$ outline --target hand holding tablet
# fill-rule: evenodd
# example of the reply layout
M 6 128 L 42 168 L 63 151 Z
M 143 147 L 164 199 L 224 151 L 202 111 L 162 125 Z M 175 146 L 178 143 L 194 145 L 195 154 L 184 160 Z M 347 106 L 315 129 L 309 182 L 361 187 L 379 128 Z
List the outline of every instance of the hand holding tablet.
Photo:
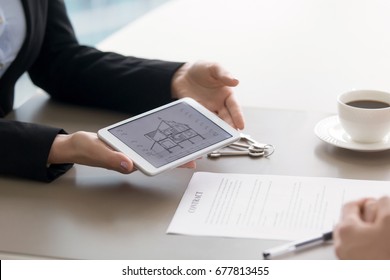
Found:
M 194 100 L 190 98 L 184 98 L 117 123 L 104 128 L 98 131 L 98 137 L 114 149 L 122 152 L 132 159 L 136 167 L 144 173 L 151 176 L 155 175 L 167 170 L 180 166 L 205 154 L 239 140 L 240 136 L 239 132 Z

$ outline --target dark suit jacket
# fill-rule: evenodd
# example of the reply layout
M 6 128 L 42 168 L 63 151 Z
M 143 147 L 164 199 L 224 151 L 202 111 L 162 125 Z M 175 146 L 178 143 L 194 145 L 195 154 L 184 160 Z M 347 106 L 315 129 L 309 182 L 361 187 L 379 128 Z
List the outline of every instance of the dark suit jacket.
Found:
M 14 85 L 18 79 L 26 70 L 35 84 L 50 94 L 53 99 L 63 102 L 123 111 L 134 114 L 159 106 L 170 101 L 171 80 L 174 73 L 182 64 L 177 63 L 143 59 L 132 57 L 126 57 L 113 53 L 102 52 L 90 47 L 80 45 L 76 39 L 62 0 L 22 0 L 27 24 L 27 36 L 17 57 L 0 80 L 0 116 L 4 116 L 12 110 L 14 94 Z M 45 167 L 52 142 L 58 133 L 65 133 L 62 129 L 49 127 L 36 124 L 30 124 L 0 119 L 0 176 L 9 175 L 45 181 L 51 181 L 68 170 L 72 165 L 53 165 L 49 168 Z

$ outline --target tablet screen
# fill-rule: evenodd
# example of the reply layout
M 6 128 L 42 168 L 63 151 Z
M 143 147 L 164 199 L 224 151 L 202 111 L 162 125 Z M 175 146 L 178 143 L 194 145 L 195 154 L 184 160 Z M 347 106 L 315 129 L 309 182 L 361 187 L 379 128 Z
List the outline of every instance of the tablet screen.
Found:
M 110 129 L 108 131 L 150 163 L 157 168 L 181 158 L 219 142 L 233 137 L 232 135 L 210 120 L 201 113 L 188 104 L 183 102 L 171 106 L 161 110 L 128 122 Z

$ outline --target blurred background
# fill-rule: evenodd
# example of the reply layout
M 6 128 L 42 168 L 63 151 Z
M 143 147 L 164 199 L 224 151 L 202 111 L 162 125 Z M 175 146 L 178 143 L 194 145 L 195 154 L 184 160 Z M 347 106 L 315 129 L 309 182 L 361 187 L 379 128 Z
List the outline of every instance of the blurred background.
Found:
M 129 23 L 133 21 L 157 7 L 169 1 L 170 0 L 64 0 L 71 20 L 76 33 L 81 44 L 91 45 L 94 46 L 105 38 Z M 26 73 L 19 80 L 16 86 L 16 90 L 14 107 L 18 107 L 36 92 L 36 88 L 30 80 Z
M 125 25 L 164 3 L 170 0 L 65 0 L 68 12 L 78 37 L 82 44 L 95 45 L 114 32 Z

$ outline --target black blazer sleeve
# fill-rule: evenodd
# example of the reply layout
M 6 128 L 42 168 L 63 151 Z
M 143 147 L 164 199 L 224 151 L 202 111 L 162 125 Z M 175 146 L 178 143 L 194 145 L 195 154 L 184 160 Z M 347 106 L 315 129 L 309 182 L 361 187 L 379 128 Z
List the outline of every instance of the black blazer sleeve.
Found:
M 25 178 L 42 181 L 49 182 L 63 174 L 72 167 L 72 164 L 62 164 L 47 166 L 47 160 L 52 142 L 58 133 L 66 133 L 63 130 L 56 128 L 34 124 L 5 120 L 0 118 L 0 134 L 1 138 L 0 143 L 0 173 L 5 175 Z
M 66 102 L 83 105 L 94 106 L 122 111 L 134 114 L 156 107 L 171 101 L 171 80 L 174 73 L 183 64 L 154 60 L 143 59 L 132 57 L 127 57 L 114 53 L 107 53 L 99 51 L 93 48 L 79 45 L 76 39 L 68 17 L 66 13 L 63 1 L 57 0 L 50 0 L 48 5 L 47 24 L 45 37 L 39 57 L 33 65 L 29 72 L 33 82 L 46 91 L 55 99 Z
M 25 65 L 33 82 L 51 95 L 53 99 L 64 102 L 82 105 L 122 111 L 132 114 L 136 114 L 171 101 L 171 81 L 173 74 L 183 63 L 176 63 L 122 56 L 114 53 L 102 52 L 93 48 L 79 45 L 67 15 L 63 0 L 42 0 L 38 1 L 22 1 L 31 11 L 27 15 L 29 25 L 28 29 L 35 40 L 33 45 L 29 45 L 28 49 L 39 50 L 39 55 L 35 59 L 30 55 L 25 55 L 32 61 L 29 66 Z M 47 158 L 54 139 L 58 133 L 65 133 L 63 129 L 0 119 L 0 174 L 4 174 L 48 182 L 53 180 L 71 168 L 71 164 L 56 165 L 46 166 Z M 23 67 L 19 60 L 15 65 Z

